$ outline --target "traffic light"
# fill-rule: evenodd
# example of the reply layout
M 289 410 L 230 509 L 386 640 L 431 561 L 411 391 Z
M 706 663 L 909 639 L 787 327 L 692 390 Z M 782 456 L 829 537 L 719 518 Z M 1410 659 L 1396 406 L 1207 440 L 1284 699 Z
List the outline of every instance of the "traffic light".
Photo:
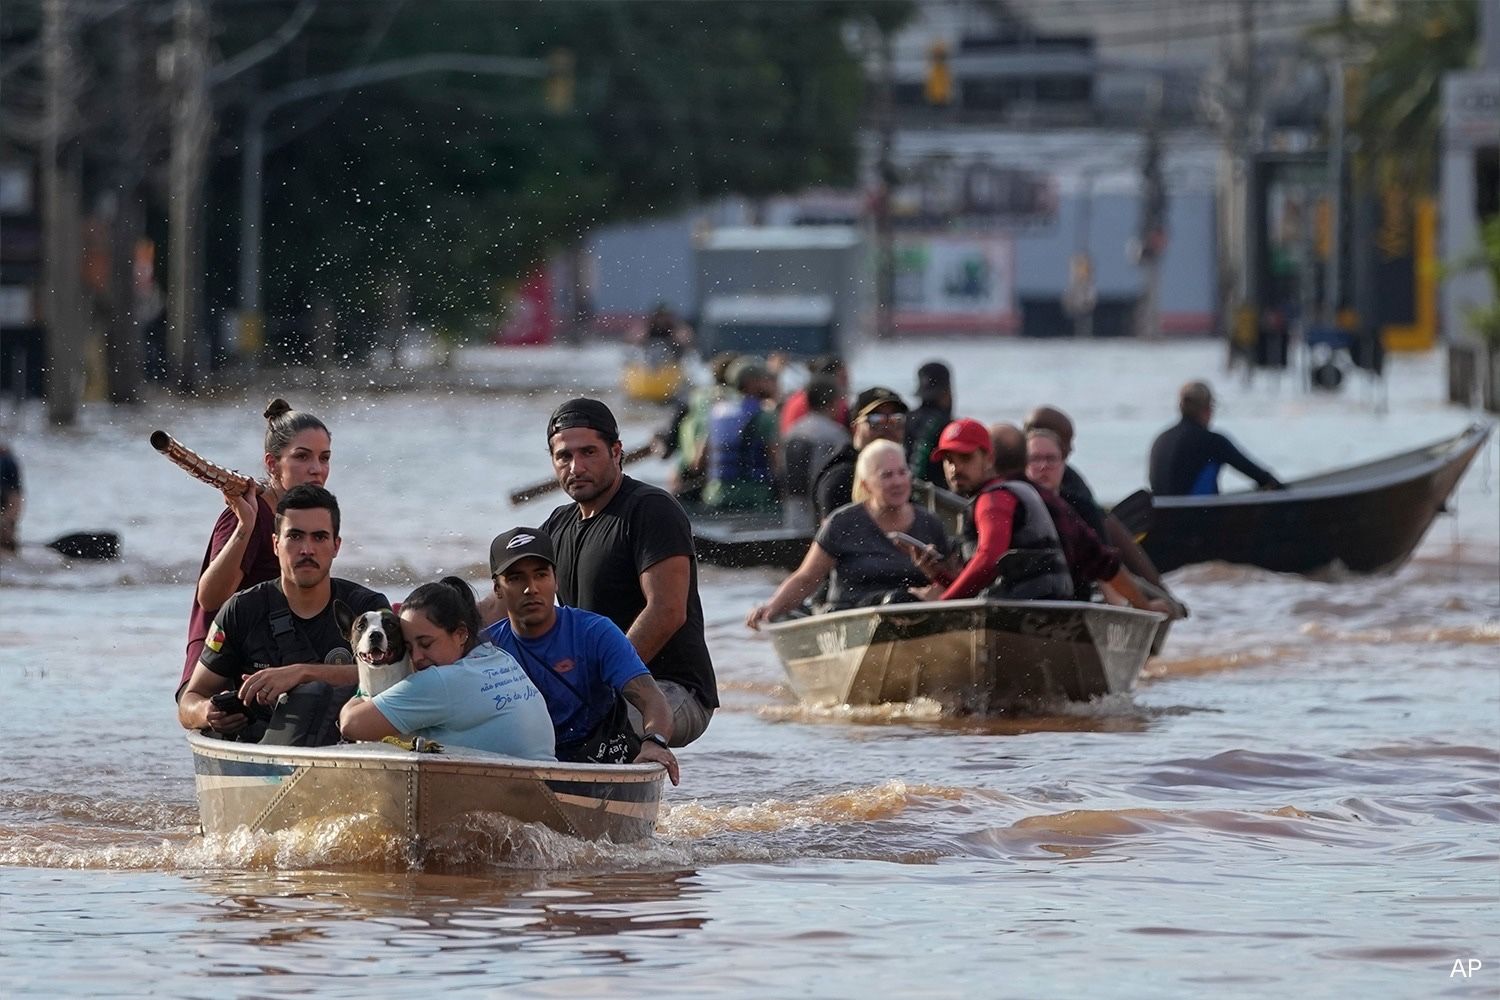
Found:
M 573 110 L 575 99 L 575 58 L 572 52 L 566 49 L 557 49 L 548 54 L 547 61 L 548 69 L 544 87 L 544 99 L 549 110 L 557 114 L 565 114 Z
M 924 85 L 925 100 L 931 105 L 947 105 L 953 102 L 953 85 L 951 71 L 948 64 L 948 48 L 944 41 L 936 41 L 930 46 L 928 54 L 928 67 Z

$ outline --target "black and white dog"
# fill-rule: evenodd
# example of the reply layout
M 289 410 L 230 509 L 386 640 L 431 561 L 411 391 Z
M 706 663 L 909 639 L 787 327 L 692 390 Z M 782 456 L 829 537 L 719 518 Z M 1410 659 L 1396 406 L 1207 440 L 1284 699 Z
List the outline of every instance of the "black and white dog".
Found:
M 347 635 L 358 668 L 359 690 L 364 697 L 372 698 L 414 672 L 398 617 L 388 609 L 356 615 L 342 602 L 335 602 L 335 616 L 340 629 Z

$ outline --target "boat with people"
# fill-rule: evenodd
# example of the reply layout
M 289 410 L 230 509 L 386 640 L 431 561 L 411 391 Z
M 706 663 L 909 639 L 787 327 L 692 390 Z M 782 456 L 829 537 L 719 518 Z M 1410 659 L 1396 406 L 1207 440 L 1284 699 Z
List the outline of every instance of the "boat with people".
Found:
M 1476 423 L 1450 438 L 1371 462 L 1286 482 L 1283 489 L 1194 496 L 1155 496 L 1142 492 L 1116 506 L 1114 512 L 1138 537 L 1140 544 L 1161 572 L 1208 561 L 1247 564 L 1282 573 L 1315 574 L 1336 567 L 1355 574 L 1392 573 L 1407 561 L 1451 496 L 1470 463 L 1488 439 L 1493 425 Z
M 446 834 L 459 834 L 478 817 L 499 816 L 518 823 L 541 825 L 574 838 L 624 843 L 647 838 L 655 829 L 666 771 L 658 764 L 578 764 L 524 760 L 461 747 L 442 747 L 433 752 L 407 749 L 385 741 L 318 747 L 275 746 L 227 741 L 189 732 L 202 830 L 206 834 L 226 834 L 243 827 L 253 831 L 276 832 L 339 817 L 372 816 L 386 825 L 395 837 L 418 847 Z
M 859 608 L 785 620 L 765 626 L 798 699 L 810 705 L 869 705 L 931 699 L 953 712 L 984 713 L 1070 701 L 1081 701 L 1131 691 L 1166 617 L 1153 612 L 1075 601 L 1013 601 L 976 598 Z

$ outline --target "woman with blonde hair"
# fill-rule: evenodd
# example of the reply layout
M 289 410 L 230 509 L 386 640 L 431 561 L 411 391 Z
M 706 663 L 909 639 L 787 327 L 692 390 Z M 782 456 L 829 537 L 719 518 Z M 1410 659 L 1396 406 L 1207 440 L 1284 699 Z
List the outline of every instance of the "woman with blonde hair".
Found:
M 905 536 L 930 549 L 935 559 L 945 557 L 950 545 L 938 517 L 911 504 L 911 475 L 901 445 L 879 438 L 861 449 L 854 469 L 853 502 L 833 511 L 824 521 L 799 568 L 777 590 L 770 600 L 751 609 L 746 620 L 747 627 L 758 629 L 760 623 L 791 612 L 811 596 L 825 579 L 829 581 L 827 611 L 913 600 L 909 588 L 927 585 L 928 577 L 892 539 Z

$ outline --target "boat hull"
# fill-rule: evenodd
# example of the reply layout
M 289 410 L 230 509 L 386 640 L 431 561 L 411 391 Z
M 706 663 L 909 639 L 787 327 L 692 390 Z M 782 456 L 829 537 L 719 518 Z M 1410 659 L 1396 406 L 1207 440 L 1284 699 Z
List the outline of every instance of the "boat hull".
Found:
M 1200 562 L 1221 561 L 1258 566 L 1276 572 L 1312 574 L 1336 565 L 1358 574 L 1393 572 L 1409 559 L 1491 431 L 1488 425 L 1474 425 L 1458 437 L 1373 463 L 1289 483 L 1285 490 L 1196 497 L 1153 497 L 1142 547 L 1162 573 Z
M 629 361 L 624 365 L 621 382 L 622 390 L 628 399 L 652 403 L 664 403 L 676 396 L 682 387 L 683 375 L 681 367 L 675 363 L 653 366 L 637 361 Z
M 690 513 L 696 553 L 701 563 L 732 568 L 745 568 L 763 566 L 791 570 L 800 565 L 813 539 L 813 534 L 806 529 L 784 527 L 780 514 L 712 514 L 699 510 Z
M 1085 700 L 1131 690 L 1146 660 L 1163 616 L 1154 613 L 1071 601 L 1007 601 L 967 600 L 857 609 L 777 623 L 767 629 L 798 699 L 812 705 L 901 703 L 918 698 L 932 699 L 950 711 L 986 713 L 1026 705 Z
M 498 814 L 519 822 L 539 824 L 579 839 L 609 839 L 619 844 L 650 836 L 658 815 L 665 771 L 657 765 L 585 765 L 539 763 L 453 747 L 440 753 L 415 753 L 382 743 L 350 744 L 323 748 L 271 747 L 222 741 L 192 733 L 187 737 L 193 754 L 201 823 L 205 834 L 225 834 L 240 828 L 274 833 L 321 820 L 357 815 L 377 817 L 397 836 L 415 844 L 433 840 L 477 814 Z

